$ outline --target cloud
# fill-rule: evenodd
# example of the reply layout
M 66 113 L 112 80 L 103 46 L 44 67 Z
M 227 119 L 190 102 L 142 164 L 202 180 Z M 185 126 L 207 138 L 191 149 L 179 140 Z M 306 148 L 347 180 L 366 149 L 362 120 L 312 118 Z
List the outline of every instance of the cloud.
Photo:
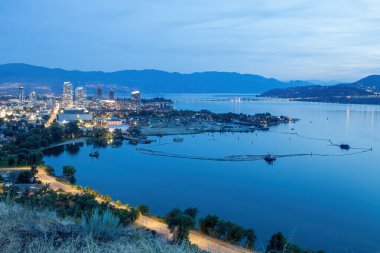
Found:
M 287 80 L 292 79 L 339 79 L 343 81 L 354 80 L 368 74 L 379 73 L 380 51 L 377 45 L 380 38 L 379 20 L 380 2 L 365 0 L 304 1 L 298 0 L 281 1 L 273 0 L 199 0 L 189 1 L 159 0 L 127 1 L 75 0 L 59 1 L 37 0 L 33 1 L 3 0 L 0 5 L 0 50 L 3 62 L 23 62 L 72 69 L 97 69 L 104 70 L 153 68 L 172 71 L 187 72 L 212 70 L 254 73 Z

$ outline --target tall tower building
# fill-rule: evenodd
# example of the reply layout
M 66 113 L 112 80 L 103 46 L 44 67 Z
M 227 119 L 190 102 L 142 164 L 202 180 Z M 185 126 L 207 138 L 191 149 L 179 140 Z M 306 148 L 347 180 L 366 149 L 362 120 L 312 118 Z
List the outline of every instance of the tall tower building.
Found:
M 87 104 L 87 98 L 86 91 L 84 87 L 77 87 L 75 90 L 75 102 L 76 106 L 81 108 L 85 108 Z
M 109 100 L 114 100 L 115 98 L 115 94 L 113 90 L 110 90 L 109 93 Z
M 97 97 L 100 99 L 102 99 L 103 95 L 103 91 L 102 86 L 98 85 L 97 90 Z
M 18 95 L 19 103 L 23 103 L 25 98 L 24 95 L 24 88 L 23 86 L 19 86 L 19 90 Z
M 31 91 L 29 95 L 29 100 L 34 103 L 37 101 L 37 95 L 35 91 Z
M 65 109 L 72 108 L 73 104 L 73 86 L 71 82 L 64 82 L 63 88 L 62 101 L 62 107 Z
M 136 111 L 140 111 L 141 107 L 141 96 L 140 91 L 133 91 L 131 94 L 131 108 Z

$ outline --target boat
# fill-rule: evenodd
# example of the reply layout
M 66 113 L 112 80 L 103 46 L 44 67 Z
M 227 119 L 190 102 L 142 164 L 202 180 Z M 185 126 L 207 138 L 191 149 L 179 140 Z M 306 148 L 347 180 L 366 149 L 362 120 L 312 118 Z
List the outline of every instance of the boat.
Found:
M 143 139 L 144 140 L 139 140 L 138 143 L 145 144 L 149 144 L 153 142 L 155 142 L 155 140 Z
M 276 157 L 273 155 L 269 154 L 265 156 L 264 159 L 265 161 L 269 163 L 274 163 L 272 162 L 276 161 Z
M 174 139 L 173 137 L 173 142 L 183 142 L 184 140 L 184 138 L 179 137 L 175 137 Z
M 138 140 L 131 140 L 130 139 L 129 144 L 133 145 L 137 145 L 138 144 Z
M 88 155 L 91 157 L 99 157 L 100 153 L 97 151 L 93 152 L 92 152 Z
M 342 149 L 349 150 L 351 148 L 350 145 L 346 144 L 340 144 L 340 148 Z
M 268 127 L 265 125 L 257 127 L 257 130 L 262 131 L 269 131 L 270 130 L 269 127 Z

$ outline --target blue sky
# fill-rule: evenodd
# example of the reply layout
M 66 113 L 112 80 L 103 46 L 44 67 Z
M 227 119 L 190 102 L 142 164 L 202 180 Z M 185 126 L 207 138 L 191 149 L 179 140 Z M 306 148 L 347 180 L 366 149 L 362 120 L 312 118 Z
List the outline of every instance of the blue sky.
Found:
M 178 0 L 139 0 L 133 1 L 123 0 L 0 0 L 0 63 L 21 62 L 50 67 L 70 69 L 111 71 L 125 69 L 156 69 L 189 73 L 189 72 L 215 70 L 258 74 L 283 80 L 299 79 L 308 80 L 329 80 L 352 81 L 370 74 L 380 74 L 380 2 L 373 0 L 322 0 L 318 1 L 298 0 L 194 0 L 190 1 Z

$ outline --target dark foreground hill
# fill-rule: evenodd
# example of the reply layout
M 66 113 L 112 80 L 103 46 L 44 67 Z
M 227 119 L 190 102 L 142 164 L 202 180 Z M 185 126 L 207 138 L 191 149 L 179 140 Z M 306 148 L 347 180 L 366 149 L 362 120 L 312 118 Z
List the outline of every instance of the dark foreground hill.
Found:
M 110 217 L 92 221 L 88 224 L 78 223 L 71 219 L 64 219 L 57 217 L 56 213 L 24 207 L 14 204 L 6 204 L 0 201 L 0 253 L 17 252 L 25 252 L 66 253 L 70 252 L 93 253 L 110 252 L 108 253 L 125 252 L 132 252 L 141 253 L 146 252 L 169 253 L 200 253 L 201 251 L 194 247 L 185 244 L 181 245 L 170 244 L 167 240 L 144 230 L 131 227 L 124 228 L 114 222 L 115 217 Z

